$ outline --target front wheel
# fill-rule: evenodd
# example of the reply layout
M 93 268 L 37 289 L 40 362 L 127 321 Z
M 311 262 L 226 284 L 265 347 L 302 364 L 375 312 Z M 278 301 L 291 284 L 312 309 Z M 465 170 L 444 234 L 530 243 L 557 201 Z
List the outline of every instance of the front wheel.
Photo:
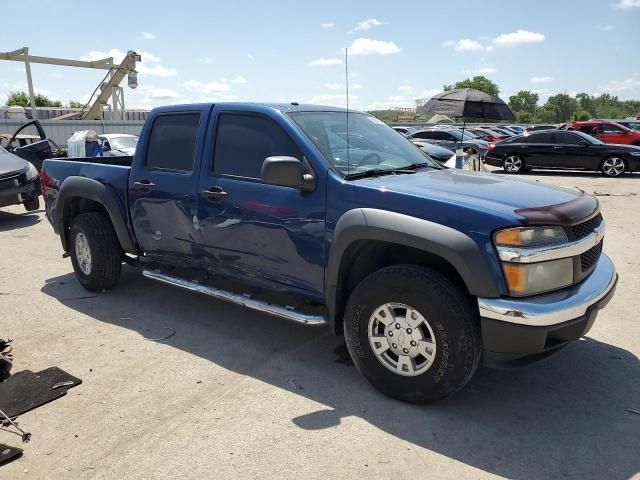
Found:
M 603 161 L 602 166 L 602 171 L 605 176 L 612 177 L 617 177 L 621 175 L 625 172 L 626 168 L 625 162 L 622 158 L 616 157 L 609 157 Z
M 394 398 L 413 403 L 431 403 L 448 397 L 463 387 L 473 375 L 479 363 L 482 349 L 477 315 L 472 308 L 468 298 L 448 279 L 436 271 L 415 265 L 398 265 L 385 268 L 371 274 L 358 285 L 348 301 L 344 318 L 346 344 L 357 368 L 377 389 Z
M 521 172 L 524 168 L 524 162 L 518 155 L 512 154 L 507 156 L 503 162 L 503 168 L 507 173 L 516 174 Z
M 116 233 L 109 219 L 103 214 L 99 212 L 82 213 L 75 217 L 72 222 L 69 233 L 70 255 L 75 273 L 78 280 L 89 291 L 101 291 L 110 289 L 116 285 L 120 277 L 122 260 L 122 253 Z
M 26 210 L 30 212 L 35 211 L 40 209 L 40 204 L 39 197 L 37 196 L 36 196 L 26 199 L 23 204 Z

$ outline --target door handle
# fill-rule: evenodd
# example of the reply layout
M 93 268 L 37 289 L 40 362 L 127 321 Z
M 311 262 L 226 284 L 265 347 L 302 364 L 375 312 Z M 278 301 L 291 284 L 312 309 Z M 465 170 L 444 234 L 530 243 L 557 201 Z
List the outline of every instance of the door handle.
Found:
M 552 148 L 557 149 L 562 149 L 565 147 L 559 146 L 555 146 Z
M 134 182 L 134 186 L 139 190 L 149 192 L 154 190 L 155 188 L 155 184 L 149 180 L 142 180 Z
M 228 193 L 224 191 L 221 187 L 215 186 L 203 191 L 200 194 L 204 197 L 212 201 L 220 201 L 225 199 L 228 195 Z

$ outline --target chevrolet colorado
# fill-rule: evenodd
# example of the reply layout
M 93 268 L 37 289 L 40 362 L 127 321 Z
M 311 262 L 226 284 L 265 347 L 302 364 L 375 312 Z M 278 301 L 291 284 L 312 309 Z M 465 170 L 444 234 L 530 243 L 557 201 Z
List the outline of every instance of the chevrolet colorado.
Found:
M 356 367 L 380 391 L 407 402 L 428 403 L 443 399 L 465 386 L 480 364 L 520 365 L 551 355 L 588 332 L 601 308 L 612 298 L 618 277 L 611 261 L 602 252 L 605 225 L 597 200 L 593 196 L 536 182 L 445 168 L 385 124 L 367 114 L 320 106 L 221 103 L 163 107 L 153 110 L 145 123 L 134 157 L 110 157 L 108 165 L 98 158 L 46 159 L 41 174 L 47 216 L 60 238 L 65 254 L 70 256 L 78 281 L 92 292 L 115 288 L 124 262 L 142 269 L 143 276 L 308 325 L 327 325 L 335 335 L 343 334 Z M 352 136 L 365 142 L 344 142 Z

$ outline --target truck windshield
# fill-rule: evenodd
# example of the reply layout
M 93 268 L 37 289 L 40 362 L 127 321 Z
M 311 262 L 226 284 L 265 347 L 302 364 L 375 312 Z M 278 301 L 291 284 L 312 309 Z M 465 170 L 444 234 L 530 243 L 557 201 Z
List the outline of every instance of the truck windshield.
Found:
M 401 169 L 413 169 L 423 167 L 442 168 L 438 162 L 432 159 L 412 143 L 383 122 L 368 114 L 349 112 L 347 121 L 347 112 L 295 112 L 289 114 L 292 119 L 317 148 L 338 173 L 345 177 L 363 177 L 369 171 L 379 174 L 388 170 L 390 174 Z

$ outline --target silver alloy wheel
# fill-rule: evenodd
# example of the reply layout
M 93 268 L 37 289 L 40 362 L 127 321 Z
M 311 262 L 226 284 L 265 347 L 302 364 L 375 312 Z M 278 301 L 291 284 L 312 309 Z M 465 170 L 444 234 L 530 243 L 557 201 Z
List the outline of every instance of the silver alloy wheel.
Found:
M 618 157 L 611 157 L 604 160 L 602 167 L 603 172 L 608 176 L 613 177 L 619 176 L 623 173 L 625 169 L 625 165 L 624 160 Z
M 436 338 L 430 325 L 421 313 L 410 306 L 400 303 L 385 303 L 374 310 L 369 320 L 367 333 L 370 345 L 378 360 L 389 370 L 399 375 L 406 376 L 417 376 L 426 372 L 433 364 L 437 350 Z
M 80 269 L 84 275 L 90 275 L 92 267 L 92 262 L 91 253 L 88 241 L 86 237 L 83 233 L 79 232 L 75 238 L 75 254 L 77 263 Z
M 504 160 L 503 167 L 506 170 L 511 173 L 515 173 L 519 172 L 522 167 L 522 160 L 516 155 L 510 155 Z

